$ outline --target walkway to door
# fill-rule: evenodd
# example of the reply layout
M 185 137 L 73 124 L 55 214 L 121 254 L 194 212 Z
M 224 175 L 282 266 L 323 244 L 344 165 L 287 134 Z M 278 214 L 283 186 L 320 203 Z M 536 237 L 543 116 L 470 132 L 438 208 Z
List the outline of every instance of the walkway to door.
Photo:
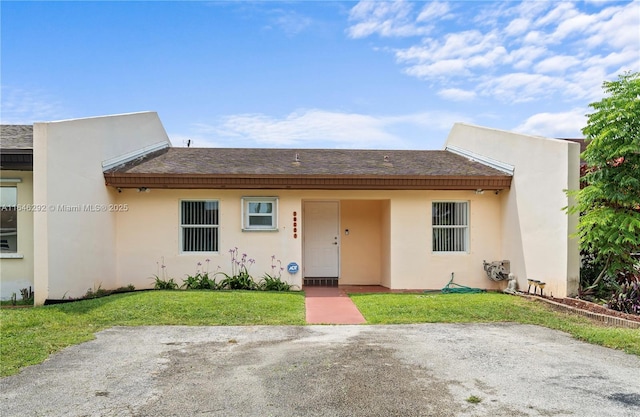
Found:
M 363 324 L 367 322 L 347 294 L 350 293 L 381 293 L 396 292 L 382 286 L 372 285 L 361 286 L 353 285 L 333 287 L 304 286 L 303 290 L 305 294 L 306 320 L 308 324 Z
M 391 290 L 385 287 L 376 285 L 343 285 L 345 286 L 333 287 L 304 286 L 303 290 L 305 294 L 306 320 L 307 324 L 363 324 L 367 322 L 347 294 L 350 293 L 422 293 L 424 290 Z
M 309 324 L 364 324 L 366 321 L 351 299 L 348 296 L 344 287 L 323 287 L 305 286 L 303 289 L 305 293 L 306 321 Z

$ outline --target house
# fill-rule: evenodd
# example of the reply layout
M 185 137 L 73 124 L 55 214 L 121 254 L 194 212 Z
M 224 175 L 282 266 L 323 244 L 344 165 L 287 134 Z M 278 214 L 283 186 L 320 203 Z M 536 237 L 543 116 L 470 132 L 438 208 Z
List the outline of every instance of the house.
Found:
M 150 288 L 160 269 L 178 281 L 202 267 L 229 272 L 233 248 L 255 260 L 250 271 L 255 277 L 272 272 L 273 262 L 285 268 L 281 276 L 294 285 L 380 285 L 393 289 L 441 289 L 453 276 L 459 285 L 501 290 L 507 283 L 488 280 L 482 262 L 508 260 L 521 288 L 527 288 L 527 279 L 546 281 L 545 293 L 564 297 L 576 293 L 579 276 L 578 243 L 570 237 L 578 220 L 561 209 L 570 203 L 564 190 L 579 188 L 579 144 L 462 124 L 454 125 L 442 150 L 236 149 L 173 147 L 156 113 L 139 113 L 33 124 L 32 143 L 18 141 L 17 131 L 29 132 L 29 126 L 2 128 L 2 202 L 17 218 L 17 246 L 2 252 L 2 298 L 6 298 L 18 287 L 29 284 L 34 286 L 36 301 L 82 296 L 90 288 L 115 288 L 132 284 L 137 288 Z M 11 149 L 33 154 L 32 172 L 4 162 Z

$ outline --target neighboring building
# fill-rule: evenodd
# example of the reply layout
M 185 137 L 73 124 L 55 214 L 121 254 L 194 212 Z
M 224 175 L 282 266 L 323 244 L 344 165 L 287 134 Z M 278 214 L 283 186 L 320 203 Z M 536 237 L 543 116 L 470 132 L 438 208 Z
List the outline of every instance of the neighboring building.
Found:
M 16 212 L 33 226 L 18 227 L 18 252 L 22 238 L 36 242 L 22 258 L 32 269 L 31 281 L 17 281 L 5 266 L 14 260 L 2 256 L 2 298 L 10 297 L 5 282 L 32 282 L 37 304 L 49 299 L 81 296 L 90 288 L 114 288 L 131 284 L 141 289 L 153 286 L 152 275 L 163 271 L 178 281 L 195 272 L 198 263 L 230 273 L 230 250 L 235 248 L 256 261 L 249 271 L 257 278 L 272 271 L 273 256 L 285 267 L 292 262 L 300 266 L 298 273 L 282 272 L 282 277 L 294 285 L 329 283 L 384 286 L 393 289 L 441 289 L 455 273 L 456 284 L 497 290 L 507 285 L 487 279 L 482 261 L 508 260 L 521 288 L 526 288 L 527 278 L 547 281 L 546 293 L 564 297 L 578 290 L 579 262 L 577 242 L 569 238 L 577 221 L 562 210 L 569 202 L 564 190 L 578 188 L 579 146 L 570 142 L 523 135 L 456 123 L 442 151 L 173 148 L 156 113 L 132 114 L 33 124 L 34 171 L 2 171 L 2 178 L 22 179 L 21 185 L 30 187 L 33 176 L 33 208 L 42 207 L 29 213 Z
M 0 144 L 0 286 L 2 299 L 9 299 L 13 293 L 20 295 L 20 289 L 29 287 L 33 285 L 34 268 L 33 245 L 33 213 L 28 209 L 33 207 L 33 127 L 22 125 L 4 125 L 1 127 Z

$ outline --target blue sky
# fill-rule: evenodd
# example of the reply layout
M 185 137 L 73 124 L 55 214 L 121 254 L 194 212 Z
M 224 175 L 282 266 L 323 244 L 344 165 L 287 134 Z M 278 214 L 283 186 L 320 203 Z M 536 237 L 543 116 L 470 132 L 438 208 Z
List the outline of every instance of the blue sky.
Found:
M 482 1 L 416 2 L 265 1 L 115 2 L 1 2 L 1 122 L 19 124 L 151 110 L 157 111 L 175 147 L 190 138 L 195 146 L 325 148 L 440 149 L 453 123 L 462 122 L 550 137 L 580 137 L 589 103 L 602 99 L 602 81 L 615 79 L 623 71 L 640 71 L 640 1 L 561 2 L 557 1 L 502 2 Z

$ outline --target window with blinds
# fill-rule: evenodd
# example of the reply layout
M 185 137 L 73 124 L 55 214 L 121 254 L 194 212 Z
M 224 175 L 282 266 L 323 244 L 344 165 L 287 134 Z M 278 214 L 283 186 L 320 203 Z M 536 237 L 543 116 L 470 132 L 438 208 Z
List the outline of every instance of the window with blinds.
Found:
M 469 202 L 432 202 L 433 252 L 467 252 L 469 247 Z
M 218 234 L 219 218 L 219 206 L 218 201 L 212 200 L 204 201 L 181 201 L 181 224 L 182 240 L 181 244 L 183 252 L 217 252 L 219 238 Z

